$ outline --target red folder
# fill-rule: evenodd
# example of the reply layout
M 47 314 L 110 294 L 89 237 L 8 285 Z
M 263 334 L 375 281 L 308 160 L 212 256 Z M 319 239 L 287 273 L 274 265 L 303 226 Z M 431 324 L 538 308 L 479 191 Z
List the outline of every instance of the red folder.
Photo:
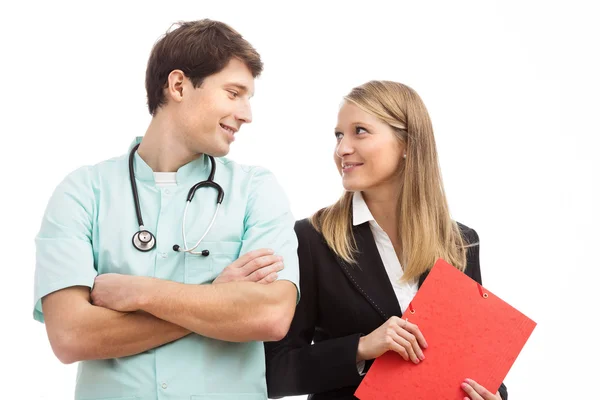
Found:
M 469 277 L 441 259 L 436 263 L 402 317 L 418 325 L 428 344 L 428 348 L 423 350 L 426 359 L 417 364 L 406 361 L 397 353 L 389 351 L 375 360 L 356 392 L 355 396 L 362 400 L 409 399 L 435 399 L 462 400 L 467 396 L 460 386 L 466 378 L 471 378 L 495 394 L 535 327 L 536 323 Z

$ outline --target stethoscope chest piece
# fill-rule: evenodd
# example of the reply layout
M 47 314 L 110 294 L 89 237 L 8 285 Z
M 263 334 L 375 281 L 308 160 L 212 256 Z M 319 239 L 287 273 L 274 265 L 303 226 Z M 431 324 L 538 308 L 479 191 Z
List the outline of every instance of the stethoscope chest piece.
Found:
M 210 254 L 209 250 L 194 251 L 199 245 L 212 227 L 215 221 L 220 206 L 224 197 L 224 190 L 214 180 L 216 165 L 213 157 L 209 156 L 211 164 L 211 170 L 208 179 L 194 185 L 189 191 L 183 217 L 182 230 L 182 235 L 184 243 L 183 248 L 177 244 L 172 247 L 175 252 L 182 252 L 206 257 Z M 211 187 L 217 190 L 217 206 L 209 226 L 195 245 L 191 248 L 187 248 L 186 231 L 186 219 L 188 207 L 192 200 L 197 189 L 203 187 Z M 156 244 L 155 236 L 149 231 L 144 228 L 139 199 L 134 173 L 134 155 L 140 144 L 136 144 L 131 151 L 129 157 L 129 175 L 136 214 L 139 226 L 139 230 L 133 235 L 132 240 L 133 245 L 138 251 L 147 252 L 155 248 Z
M 132 242 L 135 248 L 143 252 L 151 251 L 156 245 L 156 241 L 154 235 L 150 232 L 146 230 L 140 230 L 134 234 L 132 238 Z

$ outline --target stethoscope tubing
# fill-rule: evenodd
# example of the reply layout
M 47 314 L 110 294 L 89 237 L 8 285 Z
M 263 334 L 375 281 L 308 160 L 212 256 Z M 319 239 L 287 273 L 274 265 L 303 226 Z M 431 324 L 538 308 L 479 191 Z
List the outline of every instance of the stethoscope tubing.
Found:
M 183 248 L 177 244 L 172 247 L 174 251 L 198 255 L 209 256 L 209 250 L 203 250 L 199 252 L 194 251 L 200 244 L 214 225 L 220 207 L 224 198 L 224 190 L 214 180 L 216 165 L 214 158 L 210 155 L 211 169 L 208 179 L 197 183 L 193 186 L 189 190 L 184 211 L 182 225 L 182 235 L 184 246 Z M 186 227 L 187 211 L 197 189 L 202 187 L 212 187 L 216 189 L 218 193 L 217 200 L 217 206 L 210 223 L 204 233 L 192 248 L 187 248 Z M 144 252 L 152 250 L 156 245 L 156 238 L 151 232 L 145 229 L 142 216 L 141 209 L 134 171 L 134 156 L 140 144 L 136 144 L 130 152 L 129 161 L 129 175 L 134 203 L 139 229 L 132 238 L 133 246 L 138 250 Z

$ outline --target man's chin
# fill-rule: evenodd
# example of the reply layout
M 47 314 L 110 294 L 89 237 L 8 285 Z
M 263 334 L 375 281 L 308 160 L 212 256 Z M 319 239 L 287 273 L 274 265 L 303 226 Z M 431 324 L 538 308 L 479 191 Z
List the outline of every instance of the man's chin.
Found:
M 211 149 L 211 150 L 205 153 L 214 157 L 223 157 L 227 155 L 230 151 L 230 147 L 229 145 L 225 145 L 218 148 Z

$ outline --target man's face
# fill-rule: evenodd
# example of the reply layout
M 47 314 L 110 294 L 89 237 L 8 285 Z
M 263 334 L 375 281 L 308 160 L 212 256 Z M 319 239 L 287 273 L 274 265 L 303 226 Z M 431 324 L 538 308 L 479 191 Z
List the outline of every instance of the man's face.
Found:
M 198 153 L 205 153 L 217 157 L 225 156 L 229 151 L 235 135 L 244 123 L 250 123 L 252 119 L 250 100 L 254 92 L 254 78 L 251 72 L 243 62 L 235 58 L 230 60 L 224 69 L 217 73 L 206 77 L 200 87 L 194 88 L 192 82 L 186 77 L 184 81 L 182 101 L 177 110 L 176 123 L 180 128 L 188 148 L 192 151 Z

